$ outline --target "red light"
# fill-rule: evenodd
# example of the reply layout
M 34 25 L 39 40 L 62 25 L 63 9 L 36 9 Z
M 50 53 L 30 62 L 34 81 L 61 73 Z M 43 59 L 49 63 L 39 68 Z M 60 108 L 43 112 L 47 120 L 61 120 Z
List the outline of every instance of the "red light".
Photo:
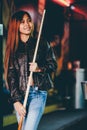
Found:
M 41 1 L 43 0 L 39 0 L 38 3 L 38 10 L 40 14 L 42 14 L 45 7 L 46 0 Z
M 70 2 L 64 1 L 66 0 L 51 0 L 54 2 L 64 7 L 69 7 L 70 6 Z
M 81 14 L 82 15 L 87 16 L 85 12 L 78 8 L 72 5 L 70 8 L 77 13 Z

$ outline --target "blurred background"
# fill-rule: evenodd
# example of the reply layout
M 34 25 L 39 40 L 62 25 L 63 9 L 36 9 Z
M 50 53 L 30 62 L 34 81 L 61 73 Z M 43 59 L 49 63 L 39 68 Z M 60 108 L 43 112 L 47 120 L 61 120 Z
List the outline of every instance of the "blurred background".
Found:
M 16 0 L 4 0 L 0 2 L 0 37 L 2 51 L 0 51 L 2 59 L 1 63 L 1 73 L 4 74 L 3 66 L 6 41 L 8 29 L 8 25 L 10 18 L 14 12 L 18 11 L 19 10 L 24 10 L 28 11 L 31 15 L 34 22 L 35 28 L 34 34 L 36 37 L 39 31 L 42 15 L 45 8 L 46 12 L 41 36 L 44 37 L 49 43 L 53 49 L 55 54 L 58 66 L 56 73 L 52 73 L 52 78 L 55 88 L 48 91 L 48 97 L 45 112 L 43 113 L 48 113 L 52 111 L 58 110 L 73 109 L 84 109 L 85 107 L 84 97 L 82 89 L 82 83 L 86 83 L 87 77 L 87 56 L 86 52 L 87 46 L 87 0 L 31 0 Z M 14 110 L 12 104 L 9 104 L 8 100 L 10 96 L 9 91 L 6 91 L 4 78 L 2 74 L 2 82 L 3 81 L 1 85 L 2 86 L 3 102 L 3 106 L 4 126 L 8 125 L 10 121 L 7 124 L 7 118 L 8 114 L 10 119 L 12 117 L 13 121 L 12 123 L 16 122 L 16 120 L 14 116 Z

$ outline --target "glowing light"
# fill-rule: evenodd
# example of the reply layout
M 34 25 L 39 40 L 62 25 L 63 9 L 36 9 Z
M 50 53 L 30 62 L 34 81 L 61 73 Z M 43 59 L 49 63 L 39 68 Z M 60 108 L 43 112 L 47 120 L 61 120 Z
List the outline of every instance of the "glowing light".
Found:
M 69 7 L 70 5 L 70 1 L 66 2 L 68 1 L 62 0 L 51 0 L 54 2 L 64 7 L 67 7 L 65 6 Z
M 78 13 L 86 17 L 87 19 L 87 14 L 82 10 L 80 8 L 73 6 L 75 5 L 70 5 L 75 1 L 73 0 L 51 0 L 54 2 L 64 7 L 70 7 L 70 9 L 77 13 Z
M 70 8 L 75 12 L 83 15 L 86 16 L 86 13 L 79 8 L 76 7 L 72 5 Z
M 75 9 L 75 6 L 72 5 L 70 8 L 73 10 Z

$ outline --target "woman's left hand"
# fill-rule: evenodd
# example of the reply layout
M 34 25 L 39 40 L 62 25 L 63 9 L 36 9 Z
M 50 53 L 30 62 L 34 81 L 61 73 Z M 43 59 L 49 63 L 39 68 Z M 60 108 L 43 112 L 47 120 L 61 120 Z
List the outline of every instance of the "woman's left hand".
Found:
M 28 64 L 30 64 L 29 71 L 36 72 L 41 72 L 41 71 L 36 62 L 32 63 L 34 62 L 30 63 Z

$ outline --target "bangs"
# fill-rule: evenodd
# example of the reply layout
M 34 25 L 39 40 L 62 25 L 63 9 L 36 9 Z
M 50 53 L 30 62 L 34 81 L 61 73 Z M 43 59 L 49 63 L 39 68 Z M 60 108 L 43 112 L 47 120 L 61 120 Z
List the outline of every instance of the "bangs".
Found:
M 22 20 L 24 15 L 26 14 L 32 22 L 32 19 L 29 13 L 25 11 L 19 11 L 15 13 L 14 13 L 12 17 L 12 19 L 16 19 L 17 21 L 21 21 Z

